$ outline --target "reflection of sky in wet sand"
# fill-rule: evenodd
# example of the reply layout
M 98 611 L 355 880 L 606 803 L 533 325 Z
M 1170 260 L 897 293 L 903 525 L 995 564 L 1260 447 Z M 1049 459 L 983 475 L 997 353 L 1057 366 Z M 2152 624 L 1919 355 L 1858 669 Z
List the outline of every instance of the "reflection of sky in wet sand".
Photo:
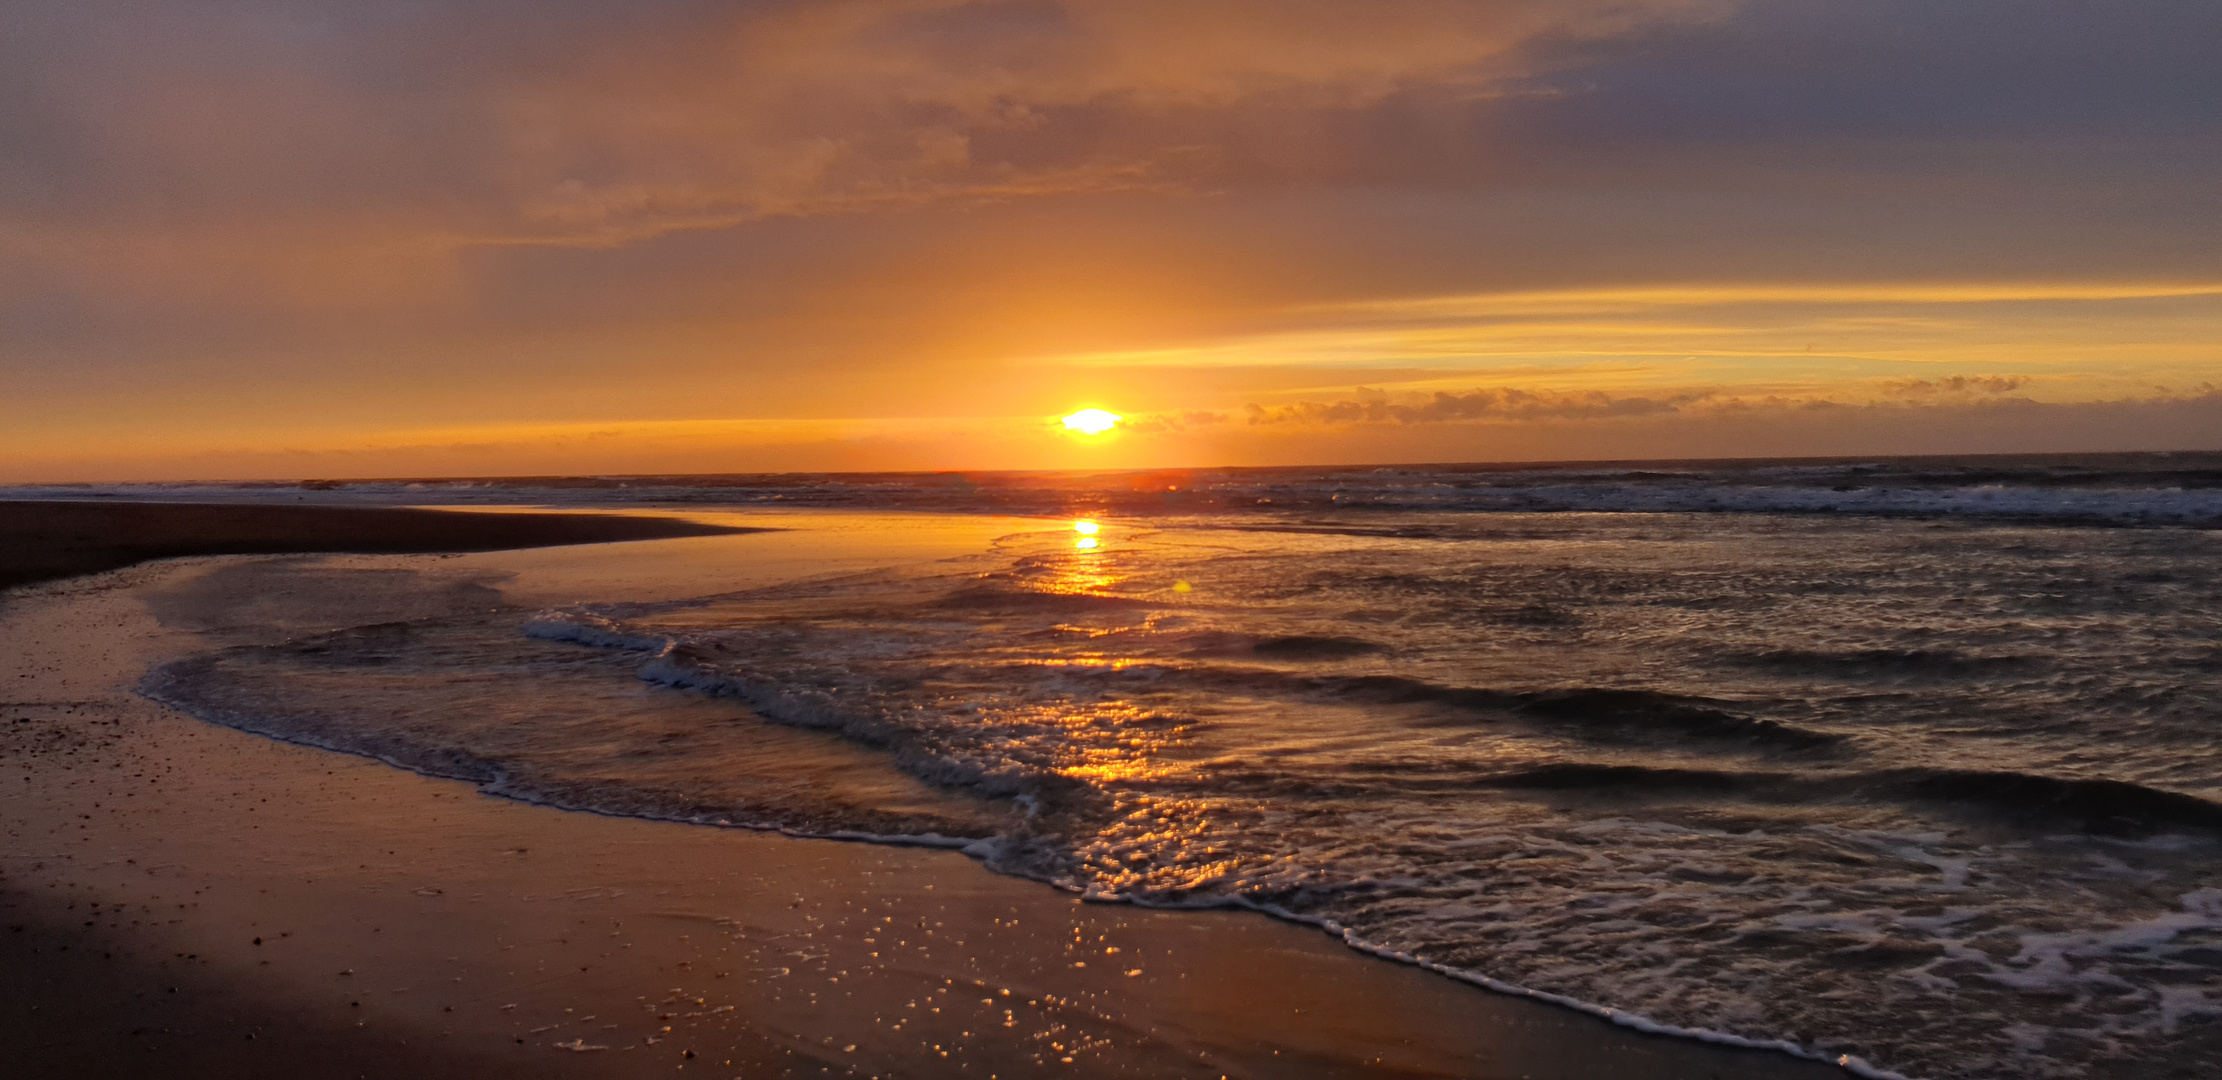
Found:
M 976 555 L 1007 535 L 1051 527 L 1038 519 L 995 516 L 826 510 L 798 511 L 756 510 L 741 512 L 687 510 L 674 515 L 717 524 L 775 530 L 743 535 L 467 554 L 452 557 L 447 565 L 503 575 L 498 587 L 517 604 L 556 605 L 621 597 L 633 602 L 671 600 L 763 586 L 796 578 Z

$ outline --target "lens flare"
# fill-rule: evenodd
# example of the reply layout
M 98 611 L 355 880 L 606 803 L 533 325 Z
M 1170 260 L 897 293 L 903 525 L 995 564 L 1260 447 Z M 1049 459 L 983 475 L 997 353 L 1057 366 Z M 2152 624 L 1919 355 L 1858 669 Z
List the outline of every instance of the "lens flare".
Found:
M 1110 431 L 1124 418 L 1120 415 L 1096 408 L 1090 408 L 1078 411 L 1062 418 L 1062 422 L 1065 427 L 1079 433 L 1089 435 L 1098 435 Z

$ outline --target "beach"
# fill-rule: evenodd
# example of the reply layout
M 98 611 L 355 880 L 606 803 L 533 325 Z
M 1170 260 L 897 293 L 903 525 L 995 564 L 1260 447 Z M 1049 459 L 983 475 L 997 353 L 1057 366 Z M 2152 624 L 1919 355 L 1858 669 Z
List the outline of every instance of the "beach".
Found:
M 159 618 L 146 599 L 257 556 L 241 554 L 150 563 L 12 589 L 0 603 L 0 630 L 13 645 L 0 704 L 0 813 L 5 815 L 0 1041 L 31 1076 L 816 1076 L 1363 1076 L 1745 1078 L 1843 1075 L 1821 1063 L 1661 1036 L 1353 950 L 1322 930 L 1240 911 L 1166 911 L 1082 900 L 1050 885 L 992 873 L 956 850 L 790 837 L 764 831 L 576 812 L 486 795 L 471 784 L 204 723 L 136 693 L 149 668 L 205 645 L 194 630 Z M 467 539 L 432 527 L 403 541 L 348 532 L 371 511 L 299 509 L 285 526 L 206 548 L 206 530 L 168 538 L 154 517 L 134 525 L 138 552 L 420 551 L 619 539 L 627 525 L 591 536 L 564 514 L 533 525 L 475 513 Z M 764 539 L 766 570 L 805 558 L 870 563 L 873 537 L 818 543 L 775 534 L 703 536 L 724 526 L 657 517 L 641 528 L 697 538 L 635 541 L 628 566 Z M 440 560 L 428 555 L 334 556 L 348 566 L 505 566 L 521 593 L 547 600 L 610 566 L 552 549 Z M 50 575 L 58 560 L 17 546 L 13 571 Z M 674 691 L 643 684 L 630 692 L 688 707 Z M 82 528 L 113 527 L 100 506 Z

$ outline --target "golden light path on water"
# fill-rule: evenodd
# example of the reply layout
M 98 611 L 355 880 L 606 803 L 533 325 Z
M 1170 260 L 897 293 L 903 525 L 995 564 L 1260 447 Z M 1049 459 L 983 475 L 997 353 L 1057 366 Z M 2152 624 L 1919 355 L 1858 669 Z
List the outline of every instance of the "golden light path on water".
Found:
M 1188 774 L 1195 767 L 1178 754 L 1190 735 L 1187 724 L 1165 724 L 1153 708 L 1130 702 L 1114 701 L 1054 709 L 1056 724 L 1067 733 L 1057 773 L 1098 786 L 1112 798 L 1120 813 L 1084 845 L 1081 855 L 1104 884 L 1095 891 L 1113 895 L 1130 890 L 1189 889 L 1238 872 L 1238 862 L 1209 840 L 1217 809 L 1210 801 L 1133 788 Z M 1033 587 L 1053 594 L 1113 596 L 1127 579 L 1111 560 L 1104 523 L 1083 517 L 1073 522 L 1074 551 L 1051 578 Z M 1060 658 L 1029 660 L 1028 666 L 1118 670 L 1160 662 L 1107 650 Z M 1128 629 L 1065 623 L 1056 628 L 1108 644 L 1118 641 Z M 1188 581 L 1175 583 L 1176 594 L 1191 592 Z

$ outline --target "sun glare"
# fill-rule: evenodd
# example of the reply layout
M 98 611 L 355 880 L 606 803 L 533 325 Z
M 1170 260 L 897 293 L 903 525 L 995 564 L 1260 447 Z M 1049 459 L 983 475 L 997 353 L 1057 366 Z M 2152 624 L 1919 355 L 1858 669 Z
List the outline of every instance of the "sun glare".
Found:
M 1065 427 L 1079 433 L 1090 435 L 1098 435 L 1111 430 L 1124 418 L 1120 415 L 1096 408 L 1084 409 L 1062 418 Z
M 1074 531 L 1083 535 L 1094 535 L 1099 532 L 1100 526 L 1096 521 L 1083 519 L 1074 522 L 1073 527 Z

